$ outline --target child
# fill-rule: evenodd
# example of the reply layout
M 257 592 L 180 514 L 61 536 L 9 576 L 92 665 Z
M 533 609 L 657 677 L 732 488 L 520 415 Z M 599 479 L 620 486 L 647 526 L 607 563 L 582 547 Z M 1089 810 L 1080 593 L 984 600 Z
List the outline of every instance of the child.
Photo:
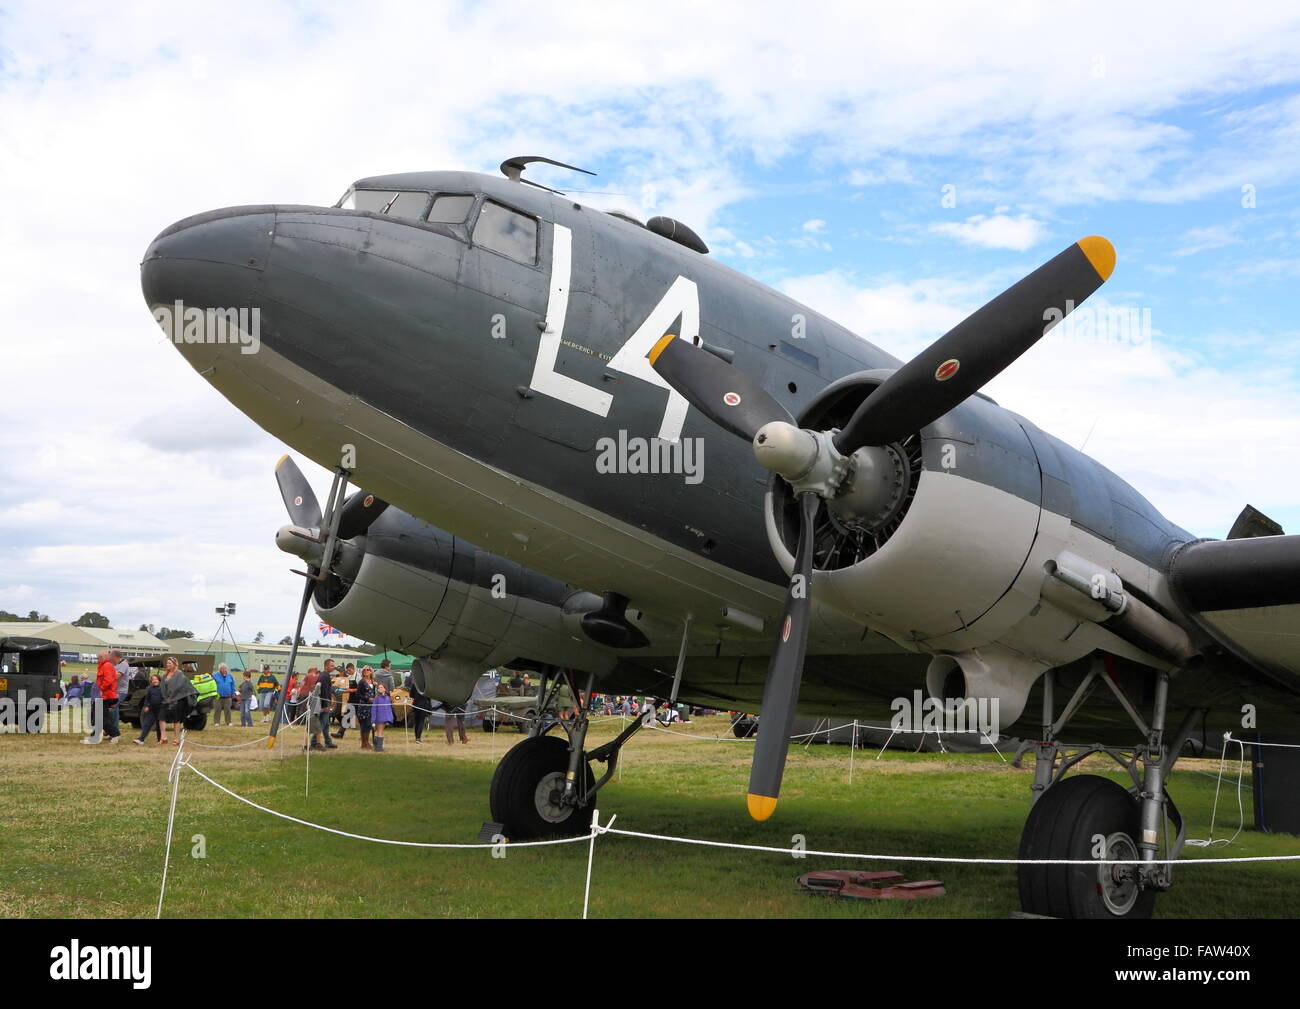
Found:
M 375 696 L 372 708 L 373 738 L 375 752 L 384 752 L 384 731 L 385 725 L 393 721 L 393 712 L 391 700 L 386 687 L 382 682 L 375 680 Z
M 251 710 L 252 699 L 254 694 L 254 687 L 251 677 L 251 671 L 246 669 L 243 673 L 243 678 L 238 687 L 238 695 L 240 699 L 240 723 L 241 727 L 254 725 Z
M 159 745 L 166 742 L 161 735 L 163 696 L 160 677 L 156 674 L 152 674 L 149 679 L 149 685 L 141 702 L 140 717 L 141 731 L 139 737 L 133 741 L 142 746 L 148 734 L 153 731 Z

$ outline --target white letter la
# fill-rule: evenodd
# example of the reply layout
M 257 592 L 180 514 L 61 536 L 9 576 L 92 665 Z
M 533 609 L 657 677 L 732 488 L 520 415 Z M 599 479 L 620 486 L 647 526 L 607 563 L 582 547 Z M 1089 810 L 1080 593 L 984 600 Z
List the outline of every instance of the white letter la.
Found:
M 626 341 L 607 366 L 667 390 L 669 395 L 658 436 L 661 440 L 672 443 L 679 441 L 688 406 L 687 401 L 667 384 L 649 364 L 647 354 L 678 316 L 682 316 L 681 338 L 692 340 L 699 336 L 699 309 L 698 288 L 692 280 L 678 276 L 663 297 L 632 336 Z M 557 223 L 553 228 L 552 271 L 545 326 L 540 337 L 530 388 L 605 418 L 612 404 L 612 395 L 555 371 L 567 313 L 572 265 L 572 231 Z

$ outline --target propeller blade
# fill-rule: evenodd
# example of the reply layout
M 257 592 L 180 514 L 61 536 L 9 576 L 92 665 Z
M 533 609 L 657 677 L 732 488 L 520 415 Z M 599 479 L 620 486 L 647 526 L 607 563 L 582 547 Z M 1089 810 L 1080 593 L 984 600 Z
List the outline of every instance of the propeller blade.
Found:
M 771 421 L 782 421 L 794 425 L 791 414 L 765 390 L 742 371 L 713 354 L 671 334 L 667 334 L 657 342 L 648 355 L 651 366 L 670 386 L 713 422 L 748 441 L 752 441 L 758 430 Z
M 343 503 L 338 521 L 337 534 L 340 539 L 348 539 L 365 534 L 373 522 L 388 508 L 388 503 L 364 491 L 358 491 L 352 495 Z
M 809 492 L 800 495 L 800 534 L 783 622 L 779 628 L 770 662 L 760 710 L 760 725 L 753 758 L 747 798 L 748 809 L 752 818 L 759 821 L 767 820 L 776 808 L 801 681 L 811 609 L 811 577 L 813 565 L 814 520 L 821 500 L 816 494 Z
M 276 478 L 287 510 L 293 524 L 311 529 L 320 527 L 322 523 L 322 514 L 319 503 L 310 485 L 294 461 L 286 454 L 277 462 L 275 470 Z
M 293 675 L 299 642 L 308 607 L 311 600 L 315 584 L 313 580 L 309 578 L 305 580 L 304 590 L 290 654 L 280 693 L 280 698 L 273 716 L 267 747 L 269 749 L 274 747 L 283 719 L 285 707 L 288 700 L 288 684 Z
M 834 440 L 835 447 L 846 456 L 864 446 L 881 446 L 894 442 L 929 424 L 964 401 L 1033 346 L 1053 325 L 1100 287 L 1112 273 L 1116 251 L 1107 239 L 1092 235 L 1077 242 L 993 299 L 904 365 L 866 398 Z

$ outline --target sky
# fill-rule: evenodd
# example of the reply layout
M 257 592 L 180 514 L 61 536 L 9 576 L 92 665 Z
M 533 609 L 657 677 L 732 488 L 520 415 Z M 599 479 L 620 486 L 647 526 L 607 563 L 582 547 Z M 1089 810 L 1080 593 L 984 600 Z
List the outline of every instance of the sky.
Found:
M 1300 318 L 1300 15 L 1291 4 L 1084 3 L 892 4 L 850 13 L 842 3 L 322 4 L 259 2 L 0 5 L 0 335 L 6 408 L 0 416 L 0 609 L 68 620 L 97 609 L 119 626 L 168 625 L 211 637 L 221 602 L 238 601 L 237 637 L 290 633 L 301 585 L 272 539 L 286 519 L 272 473 L 283 447 L 227 403 L 164 341 L 140 297 L 138 263 L 152 236 L 177 219 L 215 207 L 258 203 L 332 204 L 355 178 L 404 170 L 462 169 L 492 172 L 509 155 L 542 154 L 598 172 L 597 177 L 544 176 L 594 207 L 677 217 L 701 234 L 718 259 L 796 298 L 904 359 L 1080 236 L 1106 234 L 1119 250 L 1113 278 L 1089 303 L 1095 325 L 1060 326 L 985 391 L 1120 474 L 1174 521 L 1198 536 L 1222 537 L 1247 501 L 1300 532 Z M 328 474 L 300 460 L 324 498 Z

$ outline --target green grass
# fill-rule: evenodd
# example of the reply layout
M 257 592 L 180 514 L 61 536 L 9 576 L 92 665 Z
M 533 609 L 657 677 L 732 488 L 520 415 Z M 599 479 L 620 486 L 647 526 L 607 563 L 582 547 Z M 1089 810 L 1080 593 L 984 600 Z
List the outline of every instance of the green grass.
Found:
M 647 732 L 629 745 L 622 776 L 598 796 L 603 816 L 618 813 L 617 826 L 656 833 L 785 847 L 798 832 L 810 848 L 862 852 L 990 857 L 1013 857 L 1027 806 L 1032 763 L 1016 771 L 996 757 L 858 753 L 850 786 L 847 747 L 795 747 L 780 808 L 770 822 L 753 824 L 743 810 L 749 744 L 687 740 Z M 502 860 L 484 851 L 443 851 L 381 846 L 322 833 L 254 811 L 187 772 L 182 776 L 164 915 L 170 917 L 576 916 L 581 912 L 587 845 L 509 850 Z M 5 775 L 0 784 L 0 914 L 7 916 L 149 916 L 155 912 L 163 857 L 171 747 L 80 747 L 75 737 L 0 737 Z M 606 835 L 597 841 L 591 903 L 592 916 L 1005 917 L 1017 908 L 1014 867 L 910 864 L 742 853 Z M 358 752 L 351 732 L 341 752 L 311 757 L 309 797 L 304 795 L 304 757 L 298 749 L 192 750 L 194 764 L 244 797 L 292 815 L 358 833 L 420 841 L 472 842 L 488 813 L 486 797 L 495 758 L 520 736 L 474 734 L 470 746 L 447 747 L 436 737 L 415 748 L 397 731 L 384 755 Z M 1157 915 L 1171 917 L 1278 917 L 1295 915 L 1300 865 L 1181 866 L 1176 887 L 1157 902 Z M 912 878 L 940 878 L 949 892 L 942 899 L 916 902 L 839 903 L 798 893 L 793 877 L 812 868 L 897 868 Z M 1215 780 L 1183 769 L 1170 784 L 1195 837 L 1207 833 Z M 1245 832 L 1230 846 L 1189 850 L 1189 856 L 1300 853 L 1300 837 Z M 1220 801 L 1218 836 L 1230 835 L 1238 815 L 1230 781 Z M 208 743 L 242 741 L 260 734 L 261 728 L 210 730 L 192 737 Z M 205 837 L 206 858 L 190 857 L 194 835 Z M 717 724 L 697 722 L 695 731 L 717 731 Z M 592 734 L 598 739 L 610 736 L 618 723 Z

